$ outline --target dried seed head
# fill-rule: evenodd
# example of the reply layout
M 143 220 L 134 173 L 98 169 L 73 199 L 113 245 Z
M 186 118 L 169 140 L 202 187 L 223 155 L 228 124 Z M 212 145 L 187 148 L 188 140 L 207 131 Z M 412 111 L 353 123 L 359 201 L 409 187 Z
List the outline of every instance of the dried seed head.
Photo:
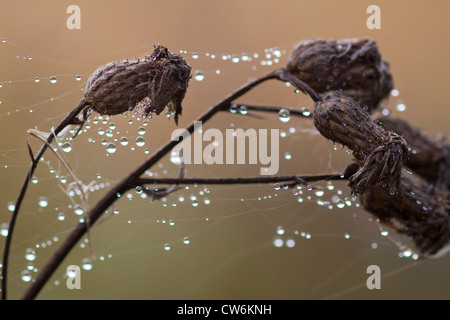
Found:
M 291 54 L 287 64 L 287 69 L 298 78 L 305 82 L 317 92 L 322 94 L 328 91 L 343 90 L 341 91 L 355 100 L 363 107 L 370 111 L 374 110 L 383 99 L 387 97 L 393 88 L 393 84 L 388 63 L 383 60 L 375 42 L 369 39 L 348 39 L 336 41 L 332 40 L 312 39 L 298 43 Z
M 381 127 L 352 99 L 341 94 L 325 95 L 322 101 L 316 103 L 313 116 L 315 126 L 323 136 L 346 146 L 352 150 L 360 169 L 350 177 L 349 182 L 353 194 L 361 194 L 368 188 L 380 185 L 398 192 L 401 186 L 400 182 L 401 170 L 408 153 L 406 142 L 403 138 L 393 133 L 386 131 Z
M 155 112 L 158 116 L 168 105 L 169 112 L 174 113 L 176 123 L 178 123 L 178 117 L 182 111 L 181 103 L 184 98 L 190 78 L 191 68 L 180 55 L 171 52 L 161 45 L 156 45 L 153 54 L 142 59 L 111 62 L 98 68 L 89 78 L 86 86 L 85 97 L 91 108 L 101 114 L 115 115 L 131 110 L 138 104 L 148 98 L 150 99 L 150 104 L 146 105 L 145 113 Z

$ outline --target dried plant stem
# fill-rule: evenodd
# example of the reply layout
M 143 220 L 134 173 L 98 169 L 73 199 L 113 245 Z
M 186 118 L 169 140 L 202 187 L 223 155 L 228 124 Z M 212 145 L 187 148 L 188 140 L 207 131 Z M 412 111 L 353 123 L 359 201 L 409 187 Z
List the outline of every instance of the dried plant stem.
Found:
M 174 139 L 169 142 L 158 150 L 147 160 L 126 177 L 107 192 L 87 214 L 88 219 L 92 226 L 107 209 L 110 205 L 116 201 L 120 195 L 132 188 L 138 186 L 143 181 L 139 178 L 144 172 L 150 168 L 171 151 L 182 139 Z M 294 87 L 309 95 L 315 102 L 321 100 L 320 96 L 306 84 L 292 75 L 287 69 L 282 68 L 271 72 L 244 85 L 209 109 L 200 117 L 196 120 L 204 123 L 212 118 L 217 113 L 228 106 L 236 99 L 240 97 L 258 85 L 270 79 L 275 79 L 286 82 L 290 82 Z M 39 273 L 34 281 L 25 293 L 22 299 L 34 299 L 48 280 L 71 250 L 86 232 L 87 228 L 86 223 L 79 223 L 67 237 Z M 194 123 L 185 129 L 191 134 L 195 131 Z M 180 134 L 179 138 L 183 137 Z
M 255 184 L 278 183 L 282 182 L 296 184 L 301 184 L 304 182 L 311 182 L 327 180 L 346 180 L 350 177 L 351 173 L 338 173 L 340 174 L 317 175 L 300 175 L 278 176 L 251 177 L 223 178 L 141 178 L 136 181 L 137 185 L 160 184 L 170 184 L 183 185 L 200 184 L 219 185 L 242 184 Z
M 76 116 L 86 107 L 87 103 L 83 98 L 77 105 L 58 126 L 54 131 L 54 136 L 52 133 L 47 139 L 47 143 L 43 144 L 36 157 L 32 157 L 32 161 L 30 167 L 23 183 L 16 202 L 15 207 L 10 220 L 8 234 L 6 238 L 3 255 L 2 270 L 2 300 L 6 300 L 7 296 L 7 285 L 8 263 L 10 249 L 13 233 L 20 208 L 28 187 L 31 178 L 40 160 L 49 145 L 53 140 L 56 135 L 69 125 L 76 124 Z M 31 150 L 29 147 L 30 155 L 32 156 Z

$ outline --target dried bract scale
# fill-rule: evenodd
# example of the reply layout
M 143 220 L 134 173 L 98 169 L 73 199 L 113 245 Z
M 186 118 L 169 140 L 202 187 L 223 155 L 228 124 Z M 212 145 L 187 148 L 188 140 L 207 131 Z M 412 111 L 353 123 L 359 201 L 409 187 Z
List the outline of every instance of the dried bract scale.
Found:
M 399 191 L 401 187 L 400 181 L 402 166 L 408 155 L 408 150 L 405 140 L 399 136 L 380 127 L 375 120 L 352 99 L 341 94 L 324 95 L 322 101 L 316 103 L 313 115 L 314 123 L 319 132 L 325 137 L 350 148 L 360 169 L 350 177 L 349 184 L 353 194 L 362 194 L 369 188 L 376 186 L 381 186 L 395 192 Z
M 388 116 L 376 117 L 379 122 L 386 130 L 395 132 L 403 137 L 406 141 L 410 150 L 411 150 L 405 164 L 411 170 L 422 177 L 429 183 L 433 185 L 436 190 L 450 189 L 450 146 L 444 138 L 435 139 L 423 133 L 417 128 L 411 125 L 404 120 L 399 118 Z
M 298 78 L 306 83 L 318 93 L 324 93 L 328 91 L 342 90 L 342 92 L 356 100 L 363 108 L 367 108 L 370 112 L 377 108 L 381 101 L 387 97 L 393 88 L 393 84 L 388 63 L 383 60 L 376 43 L 369 39 L 356 39 L 334 40 L 312 39 L 298 43 L 288 59 L 287 69 Z
M 158 116 L 168 106 L 169 112 L 174 113 L 175 120 L 178 124 L 178 117 L 182 111 L 182 103 L 188 86 L 191 68 L 180 55 L 171 52 L 161 45 L 156 45 L 153 54 L 142 59 L 111 62 L 98 68 L 89 78 L 86 87 L 84 99 L 88 102 L 90 109 L 94 110 L 101 114 L 113 115 L 123 113 L 134 108 L 147 97 L 151 102 L 146 107 L 145 113 L 155 112 Z
M 430 194 L 426 188 L 416 186 L 408 179 L 404 177 L 401 179 L 402 187 L 402 192 L 397 195 L 392 195 L 386 188 L 375 187 L 368 189 L 360 198 L 361 202 L 366 209 L 380 219 L 381 223 L 388 225 L 401 233 L 408 235 L 413 240 L 415 245 L 420 252 L 422 257 L 439 256 L 447 251 L 449 247 L 450 233 L 450 211 L 448 203 L 449 199 L 445 200 L 440 194 Z

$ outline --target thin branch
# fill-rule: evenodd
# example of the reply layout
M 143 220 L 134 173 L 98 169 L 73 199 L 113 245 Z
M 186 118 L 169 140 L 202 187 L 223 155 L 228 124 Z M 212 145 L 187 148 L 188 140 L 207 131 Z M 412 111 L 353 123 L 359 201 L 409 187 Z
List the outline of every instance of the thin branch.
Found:
M 311 182 L 327 180 L 347 180 L 350 175 L 339 173 L 340 174 L 318 175 L 300 175 L 278 176 L 248 177 L 224 178 L 141 178 L 136 181 L 137 185 L 158 184 L 169 184 L 182 185 L 201 184 L 218 185 L 241 184 L 260 184 L 288 182 L 296 184 L 304 184 L 301 182 Z
M 90 211 L 87 215 L 91 225 L 97 221 L 109 206 L 117 200 L 119 196 L 130 189 L 139 185 L 140 176 L 171 151 L 177 144 L 181 142 L 182 133 L 178 137 L 172 140 L 158 150 L 147 160 L 121 181 L 112 188 L 105 195 Z M 197 120 L 203 123 L 211 119 L 217 113 L 225 107 L 229 106 L 231 102 L 240 97 L 258 85 L 270 79 L 277 79 L 285 82 L 288 81 L 298 89 L 309 94 L 314 101 L 320 100 L 320 97 L 306 84 L 292 76 L 287 69 L 282 68 L 271 72 L 244 85 L 209 109 Z M 41 270 L 35 280 L 24 294 L 23 299 L 34 299 L 48 280 L 71 250 L 81 238 L 87 230 L 87 225 L 84 223 L 79 223 L 72 231 Z M 195 131 L 195 122 L 185 129 L 191 134 Z

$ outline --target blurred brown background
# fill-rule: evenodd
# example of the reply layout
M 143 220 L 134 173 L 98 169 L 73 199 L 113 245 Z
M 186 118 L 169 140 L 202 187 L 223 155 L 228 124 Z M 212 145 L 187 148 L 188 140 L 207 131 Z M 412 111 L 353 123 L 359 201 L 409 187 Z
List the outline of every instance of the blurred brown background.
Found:
M 207 108 L 253 77 L 283 65 L 290 50 L 299 40 L 316 37 L 331 38 L 370 37 L 376 40 L 384 57 L 390 64 L 399 96 L 389 100 L 385 106 L 432 135 L 449 135 L 448 86 L 450 46 L 448 40 L 450 2 L 443 0 L 423 1 L 288 1 L 282 0 L 208 1 L 204 0 L 142 1 L 105 0 L 91 1 L 2 1 L 0 5 L 0 37 L 7 41 L 0 44 L 0 150 L 0 224 L 9 221 L 8 201 L 14 201 L 28 167 L 27 138 L 36 150 L 39 143 L 26 136 L 26 129 L 35 127 L 45 131 L 56 125 L 81 97 L 85 81 L 97 67 L 112 60 L 138 57 L 151 51 L 153 44 L 162 43 L 173 51 L 186 50 L 185 58 L 194 70 L 203 70 L 205 81 L 191 83 L 185 101 L 180 126 L 185 127 Z M 82 271 L 82 290 L 67 290 L 63 276 L 66 265 L 77 264 L 90 253 L 78 245 L 38 298 L 45 299 L 312 299 L 335 298 L 348 299 L 450 299 L 450 288 L 447 283 L 449 256 L 416 264 L 412 259 L 398 258 L 398 247 L 379 235 L 378 227 L 363 209 L 352 206 L 340 211 L 330 210 L 311 201 L 298 204 L 290 189 L 262 202 L 256 198 L 275 193 L 271 186 L 243 187 L 209 187 L 211 204 L 194 207 L 185 204 L 164 208 L 161 202 L 122 199 L 115 204 L 121 212 L 93 229 L 93 244 L 98 258 L 91 271 Z M 12 251 L 9 287 L 9 298 L 19 298 L 27 285 L 20 278 L 27 264 L 23 257 L 25 249 L 58 237 L 60 242 L 76 222 L 76 217 L 67 217 L 64 223 L 56 220 L 58 212 L 66 210 L 70 202 L 58 187 L 47 165 L 42 164 L 36 174 L 40 183 L 31 186 L 19 218 Z M 292 119 L 284 128 L 274 115 L 262 120 L 222 114 L 207 125 L 220 128 L 238 127 L 296 129 L 296 133 L 282 142 L 281 156 L 287 151 L 294 155 L 290 161 L 281 161 L 279 174 L 336 172 L 343 169 L 350 158 L 343 150 L 333 151 L 330 143 L 313 133 L 312 125 L 306 120 Z M 100 172 L 100 181 L 113 184 L 145 159 L 149 155 L 123 148 L 106 158 L 104 147 L 87 141 L 96 134 L 81 135 L 73 144 L 74 149 L 67 157 L 83 181 L 91 181 Z M 311 106 L 310 102 L 279 83 L 270 81 L 239 101 L 246 103 L 273 105 Z M 258 62 L 233 64 L 219 60 L 222 54 L 263 53 L 265 49 L 275 47 L 288 51 L 273 67 L 261 66 Z M 150 153 L 166 141 L 175 127 L 172 121 L 160 117 L 150 120 L 146 136 Z M 257 175 L 259 168 L 197 166 L 187 169 L 190 176 L 230 176 Z M 365 285 L 367 265 L 379 264 L 383 277 L 381 290 L 368 290 Z M 287 229 L 284 238 L 292 237 L 297 241 L 294 248 L 276 248 L 271 244 L 278 224 Z M 368 30 L 366 9 L 372 3 L 381 7 L 381 30 Z M 81 9 L 81 30 L 68 30 L 66 7 L 76 3 Z M 45 248 L 39 247 L 34 265 L 38 270 L 58 244 L 53 243 Z M 129 126 L 126 118 L 113 117 L 121 132 L 136 138 L 137 125 Z M 166 167 L 168 176 L 176 176 L 176 167 L 166 160 L 163 166 L 154 170 L 161 174 Z M 37 199 L 43 195 L 48 196 L 50 205 L 44 210 L 37 208 Z M 402 101 L 407 107 L 406 112 L 398 113 L 394 105 Z M 308 241 L 294 232 L 310 232 L 312 236 Z M 46 157 L 56 169 L 59 163 L 48 153 Z M 48 78 L 56 74 L 59 82 L 51 85 Z M 191 244 L 182 245 L 183 236 L 190 236 Z M 100 191 L 90 197 L 91 206 L 100 195 Z M 171 251 L 163 250 L 163 243 L 171 243 Z M 168 198 L 167 203 L 177 200 L 179 193 Z M 174 218 L 175 226 L 161 223 Z M 335 186 L 348 194 L 345 184 Z M 83 77 L 81 83 L 74 80 L 77 73 Z M 192 59 L 192 52 L 199 52 L 199 59 Z M 32 81 L 37 75 L 41 78 L 40 84 Z M 187 198 L 192 190 L 180 192 Z M 207 54 L 216 54 L 214 61 Z

